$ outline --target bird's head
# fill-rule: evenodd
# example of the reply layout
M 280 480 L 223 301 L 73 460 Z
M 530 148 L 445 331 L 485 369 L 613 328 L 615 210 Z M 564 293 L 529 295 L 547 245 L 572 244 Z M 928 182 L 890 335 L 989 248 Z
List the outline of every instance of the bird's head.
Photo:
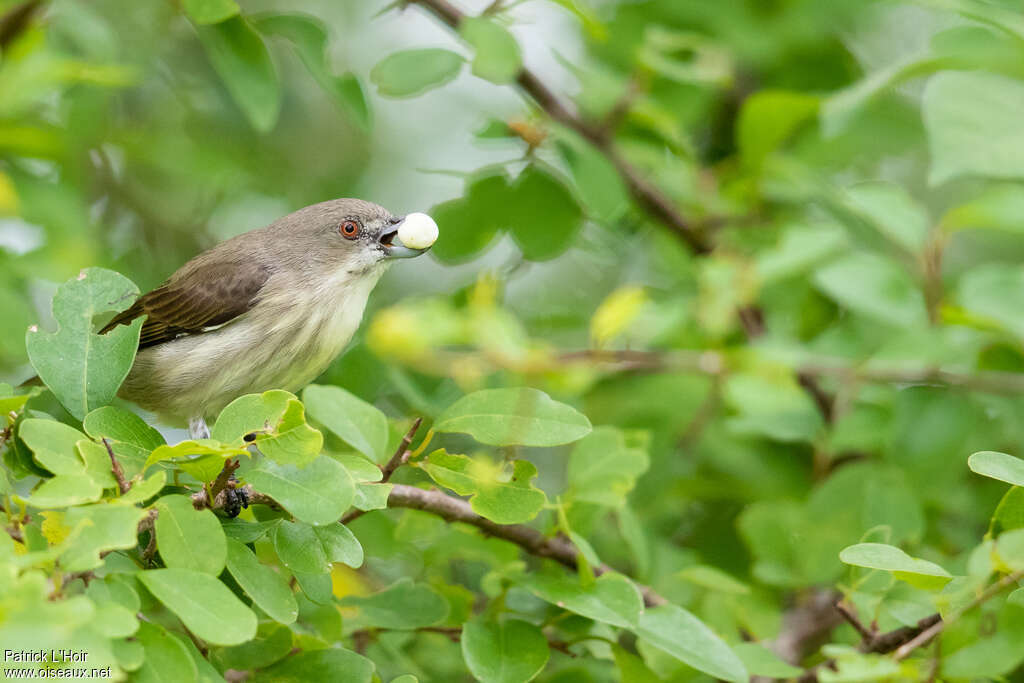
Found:
M 377 204 L 357 199 L 343 198 L 324 202 L 307 207 L 282 218 L 267 229 L 287 236 L 292 242 L 290 247 L 300 259 L 326 265 L 333 269 L 342 268 L 351 273 L 373 270 L 393 259 L 413 258 L 426 252 L 435 241 L 438 233 L 436 224 L 427 214 L 415 213 L 404 216 L 396 216 Z

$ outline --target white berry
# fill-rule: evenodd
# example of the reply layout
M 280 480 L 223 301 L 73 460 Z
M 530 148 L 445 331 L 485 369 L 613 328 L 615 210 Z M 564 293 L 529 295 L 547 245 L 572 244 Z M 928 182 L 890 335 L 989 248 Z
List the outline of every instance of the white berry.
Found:
M 439 232 L 437 224 L 428 214 L 418 212 L 407 215 L 399 227 L 398 234 L 399 239 L 404 246 L 414 249 L 424 249 L 431 246 L 437 239 Z

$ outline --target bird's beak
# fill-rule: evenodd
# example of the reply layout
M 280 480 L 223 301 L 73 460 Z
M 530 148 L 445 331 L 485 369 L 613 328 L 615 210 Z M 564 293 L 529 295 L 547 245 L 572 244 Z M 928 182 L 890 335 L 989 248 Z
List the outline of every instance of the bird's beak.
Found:
M 387 232 L 381 235 L 380 242 L 385 252 L 385 259 L 399 259 L 414 258 L 428 251 L 436 238 L 437 230 L 436 225 L 430 217 L 420 213 L 415 213 L 407 216 L 395 226 L 395 230 Z M 405 242 L 412 242 L 417 246 L 411 246 Z
M 385 251 L 385 258 L 390 259 L 403 259 L 416 257 L 428 251 L 430 247 L 420 249 L 416 249 L 405 246 L 401 241 L 396 230 L 385 234 L 380 239 Z

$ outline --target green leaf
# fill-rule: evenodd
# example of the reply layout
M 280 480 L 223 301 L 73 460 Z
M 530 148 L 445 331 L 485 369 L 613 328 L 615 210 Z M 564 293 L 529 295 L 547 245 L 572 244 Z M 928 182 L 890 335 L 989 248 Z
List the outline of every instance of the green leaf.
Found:
M 156 508 L 159 513 L 155 522 L 155 531 L 158 550 L 165 566 L 201 572 L 216 576 L 223 570 L 227 553 L 226 538 L 217 518 L 210 509 L 196 510 L 188 497 L 176 494 L 164 496 L 157 501 Z
M 938 74 L 930 79 L 923 93 L 922 112 L 932 158 L 929 180 L 934 185 L 961 176 L 980 176 L 996 178 L 1024 178 L 1024 132 L 1015 113 L 1024 107 L 1024 85 L 1019 80 L 1000 75 L 978 71 L 946 71 Z
M 1018 235 L 1024 233 L 1024 187 L 1014 183 L 1007 183 L 984 188 L 969 201 L 951 208 L 942 219 L 941 224 L 946 230 L 982 229 L 997 230 Z
M 306 423 L 303 404 L 293 395 L 281 390 L 272 390 L 259 394 L 248 394 L 235 399 L 221 412 L 211 432 L 211 438 L 226 443 L 243 444 L 242 439 L 248 435 L 255 435 L 253 443 L 262 454 L 282 465 L 304 466 L 318 457 L 323 444 L 323 438 L 321 433 Z
M 387 508 L 388 499 L 393 488 L 393 484 L 385 483 L 381 484 L 375 483 L 359 483 L 356 487 L 355 494 L 352 505 L 360 510 L 367 511 Z
M 115 550 L 134 548 L 137 544 L 137 526 L 146 515 L 146 511 L 130 505 L 110 503 L 68 508 L 63 514 L 63 525 L 71 529 L 66 548 L 60 558 L 61 567 L 65 572 L 87 571 L 103 565 L 99 553 Z
M 382 591 L 366 597 L 350 595 L 342 598 L 340 605 L 358 607 L 360 611 L 359 619 L 369 626 L 379 628 L 409 630 L 437 624 L 447 617 L 449 609 L 448 602 L 433 589 L 424 584 L 414 584 L 410 578 L 403 578 Z
M 819 411 L 807 393 L 789 376 L 765 376 L 745 374 L 734 374 L 727 379 L 723 392 L 725 402 L 736 414 L 728 420 L 729 430 L 737 434 L 762 436 L 779 441 L 789 442 L 814 440 L 821 432 L 824 425 Z
M 448 50 L 433 48 L 401 51 L 392 54 L 381 61 L 371 70 L 370 77 L 377 87 L 380 95 L 392 97 L 403 97 L 414 96 L 453 80 L 458 74 L 465 60 L 462 56 Z
M 624 435 L 615 427 L 601 426 L 575 444 L 570 455 L 568 470 L 569 497 L 574 500 L 619 508 L 625 505 L 627 495 L 633 488 L 638 477 L 648 470 L 649 464 L 647 453 L 641 449 L 628 447 Z
M 630 199 L 622 178 L 610 160 L 591 143 L 568 129 L 556 129 L 555 140 L 559 151 L 568 167 L 582 204 L 586 207 L 588 215 L 607 223 L 612 223 L 620 219 L 630 206 Z M 506 129 L 508 125 L 501 123 Z
M 313 531 L 323 548 L 327 559 L 331 563 L 340 562 L 354 568 L 358 568 L 362 565 L 364 557 L 362 546 L 353 534 L 346 526 L 339 523 L 320 527 L 313 527 Z
M 592 428 L 589 420 L 572 407 L 555 401 L 542 391 L 526 387 L 482 390 L 463 397 L 443 412 L 437 419 L 433 427 L 435 432 L 456 432 L 467 433 L 481 443 L 500 446 L 517 445 L 544 447 L 556 446 L 576 441 L 590 433 Z
M 820 290 L 840 304 L 854 311 L 900 328 L 910 328 L 923 326 L 927 320 L 923 296 L 908 273 L 894 262 L 872 254 L 862 252 L 851 254 L 816 271 L 813 281 Z
M 748 674 L 742 662 L 726 643 L 722 640 L 694 615 L 682 608 L 674 605 L 665 605 L 645 610 L 641 615 L 636 634 L 650 644 L 698 670 L 716 678 L 738 683 L 748 681 Z
M 379 409 L 339 387 L 331 386 L 310 385 L 303 392 L 302 397 L 309 415 L 354 448 L 376 462 L 383 462 L 387 456 L 388 428 L 387 418 Z
M 818 111 L 820 101 L 818 97 L 804 93 L 778 90 L 761 90 L 754 93 L 744 101 L 738 119 L 736 136 L 742 159 L 746 164 L 756 168 L 769 155 L 781 147 L 799 129 L 814 118 Z
M 242 16 L 235 16 L 214 25 L 198 27 L 199 38 L 213 67 L 221 78 L 233 99 L 257 131 L 265 133 L 273 129 L 278 117 L 281 98 L 281 89 L 277 74 L 266 46 L 260 36 Z
M 742 662 L 749 673 L 753 676 L 757 676 L 784 679 L 797 678 L 805 672 L 801 669 L 791 665 L 782 660 L 773 652 L 764 646 L 753 642 L 733 644 L 732 649 Z
M 847 190 L 849 207 L 892 242 L 912 254 L 920 253 L 927 240 L 931 222 L 926 210 L 915 201 L 905 189 L 898 185 L 881 182 L 870 182 L 856 185 Z
M 893 572 L 894 576 L 914 586 L 928 590 L 941 588 L 953 578 L 945 569 L 933 563 L 910 556 L 901 549 L 890 545 L 878 543 L 860 543 L 843 549 L 839 556 L 844 563 L 856 566 Z
M 54 474 L 84 474 L 86 469 L 85 463 L 76 447 L 79 441 L 87 437 L 76 429 L 54 420 L 34 418 L 26 418 L 19 424 L 18 435 L 32 451 L 35 461 L 40 465 Z
M 1024 569 L 1024 529 L 1016 529 L 1000 534 L 996 541 L 995 549 L 994 553 L 1006 566 L 1015 571 Z
M 336 524 L 320 527 L 314 527 L 307 524 L 283 521 L 274 531 L 274 546 L 282 562 L 292 571 L 310 574 L 320 574 L 329 570 L 331 563 L 340 562 L 356 568 L 362 565 L 363 557 L 362 547 L 352 533 L 344 525 Z
M 540 629 L 528 622 L 512 619 L 497 623 L 477 618 L 467 622 L 464 626 L 461 640 L 463 656 L 470 671 L 477 679 L 486 683 L 524 683 L 531 680 L 543 669 L 549 658 L 550 653 L 547 641 Z
M 253 523 L 235 518 L 236 519 L 225 519 L 221 521 L 223 531 L 228 539 L 232 539 L 244 544 L 252 543 L 262 538 L 279 524 L 281 520 L 275 519 Z
M 257 637 L 253 640 L 237 646 L 222 648 L 214 652 L 212 658 L 221 670 L 234 669 L 242 671 L 265 668 L 287 656 L 293 648 L 294 639 L 291 629 L 276 623 L 262 623 L 259 628 Z
M 174 445 L 161 445 L 148 456 L 143 466 L 144 470 L 155 464 L 169 462 L 174 466 L 185 470 L 204 483 L 212 482 L 222 469 L 224 461 L 235 456 L 250 456 L 249 450 L 240 446 L 224 445 L 212 439 L 186 440 Z
M 968 467 L 975 473 L 1017 486 L 1024 486 L 1024 460 L 1004 453 L 989 451 L 983 451 L 972 454 L 968 459 Z
M 200 25 L 206 25 L 219 23 L 238 14 L 240 9 L 234 0 L 183 0 L 183 6 L 186 13 L 193 22 Z
M 527 259 L 537 261 L 551 259 L 563 253 L 573 241 L 583 224 L 583 211 L 564 182 L 537 164 L 531 164 L 516 179 L 512 189 L 516 200 L 505 207 L 505 217 L 509 231 Z
M 184 646 L 160 625 L 145 621 L 140 623 L 137 638 L 145 650 L 145 657 L 141 667 L 135 675 L 134 680 L 144 683 L 172 683 L 182 681 L 198 681 L 197 667 Z
M 68 507 L 98 501 L 102 496 L 103 488 L 90 477 L 84 474 L 78 474 L 58 475 L 41 483 L 26 500 L 28 505 L 39 508 L 47 509 Z
M 298 616 L 298 607 L 293 593 L 284 578 L 277 572 L 261 563 L 249 548 L 236 540 L 227 540 L 227 568 L 238 584 L 267 615 L 283 624 L 293 623 Z
M 710 565 L 695 565 L 679 571 L 676 575 L 688 582 L 706 589 L 732 595 L 749 595 L 751 591 L 750 586 L 736 579 L 729 574 Z
M 365 129 L 369 127 L 370 115 L 362 87 L 358 79 L 352 74 L 335 76 L 330 66 L 328 55 L 328 38 L 327 27 L 319 20 L 309 15 L 268 13 L 252 17 L 255 26 L 263 34 L 280 36 L 291 42 L 296 52 L 311 75 L 324 90 Z
M 338 683 L 370 683 L 375 667 L 372 661 L 354 652 L 339 648 L 331 648 L 303 651 L 285 658 L 276 664 L 255 674 L 251 679 L 255 683 L 303 683 L 307 681 L 330 681 Z
M 584 586 L 576 579 L 563 573 L 557 575 L 527 574 L 520 583 L 525 588 L 550 603 L 591 619 L 623 628 L 635 628 L 640 614 L 643 610 L 642 596 L 633 583 L 627 577 L 613 573 L 602 574 L 589 586 Z
M 139 290 L 130 280 L 115 272 L 100 268 L 90 268 L 82 271 L 78 278 L 70 280 L 59 287 L 53 299 L 52 310 L 59 327 L 55 333 L 44 333 L 33 326 L 26 334 L 26 348 L 31 361 L 40 378 L 74 417 L 81 419 L 92 410 L 110 403 L 132 366 L 143 320 L 138 319 L 129 325 L 118 326 L 105 335 L 93 333 L 93 319 L 102 313 L 119 312 L 130 306 Z
M 218 579 L 205 573 L 185 569 L 168 568 L 139 572 L 136 577 L 156 598 L 181 619 L 185 626 L 199 638 L 215 645 L 234 645 L 250 640 L 256 635 L 257 621 L 255 614 L 247 607 Z
M 250 466 L 243 467 L 238 474 L 240 479 L 252 485 L 255 490 L 269 495 L 299 520 L 314 525 L 326 525 L 337 521 L 351 504 L 355 495 L 355 484 L 343 465 L 326 455 L 321 455 L 306 466 L 282 465 L 263 459 Z
M 493 21 L 483 17 L 465 17 L 459 24 L 459 34 L 476 50 L 472 65 L 472 74 L 498 84 L 513 83 L 522 68 L 522 59 L 518 44 L 515 39 L 507 29 Z
M 965 273 L 960 280 L 957 298 L 962 305 L 974 315 L 984 317 L 987 322 L 992 322 L 1019 337 L 1024 337 L 1024 319 L 1019 314 L 1020 306 L 1024 304 L 1024 268 L 1008 264 L 987 264 L 978 266 Z
M 479 514 L 499 524 L 509 524 L 526 522 L 534 518 L 548 501 L 544 492 L 533 486 L 532 481 L 538 474 L 536 467 L 528 461 L 518 460 L 497 465 L 463 455 L 447 453 L 443 448 L 431 453 L 421 467 L 439 484 L 451 489 L 460 495 L 470 495 L 471 508 Z
M 105 437 L 119 456 L 127 454 L 129 457 L 145 459 L 151 451 L 166 443 L 159 431 L 149 425 L 137 415 L 122 408 L 111 406 L 104 406 L 90 412 L 83 421 L 83 428 L 88 435 L 98 441 Z
M 444 263 L 454 264 L 469 260 L 490 245 L 499 231 L 508 225 L 503 217 L 492 210 L 494 206 L 508 206 L 515 202 L 515 196 L 503 170 L 485 172 L 469 179 L 462 197 L 435 206 L 429 211 L 443 231 L 431 253 Z
M 163 488 L 166 484 L 167 478 L 165 471 L 158 471 L 153 475 L 141 481 L 136 482 L 127 493 L 121 495 L 118 499 L 119 502 L 129 504 L 140 504 L 157 495 Z

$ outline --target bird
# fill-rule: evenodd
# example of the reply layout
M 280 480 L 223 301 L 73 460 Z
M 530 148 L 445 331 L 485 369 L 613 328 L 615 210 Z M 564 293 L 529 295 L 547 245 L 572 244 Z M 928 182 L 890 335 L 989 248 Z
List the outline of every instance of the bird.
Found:
M 393 260 L 417 257 L 427 252 L 439 234 L 435 221 L 422 212 L 398 217 L 376 203 L 344 197 L 307 206 L 267 225 L 224 241 L 187 262 L 158 287 L 141 295 L 100 330 L 101 335 L 144 316 L 135 360 L 117 395 L 155 414 L 160 420 L 171 424 L 187 422 L 191 439 L 210 438 L 207 420 L 215 417 L 227 404 L 241 395 L 279 389 L 295 392 L 315 380 L 346 347 L 360 324 L 370 292 Z

